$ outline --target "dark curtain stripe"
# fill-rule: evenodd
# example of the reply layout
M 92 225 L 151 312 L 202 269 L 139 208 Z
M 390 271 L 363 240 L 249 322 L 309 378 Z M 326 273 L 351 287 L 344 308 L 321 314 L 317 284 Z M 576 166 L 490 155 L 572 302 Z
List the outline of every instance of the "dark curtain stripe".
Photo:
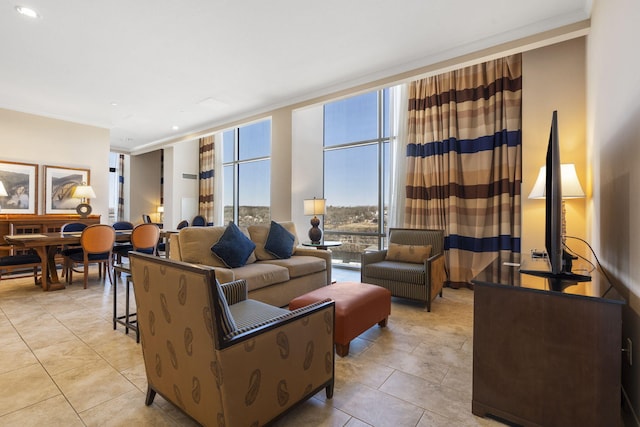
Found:
M 521 186 L 520 183 L 512 183 L 508 178 L 504 178 L 499 181 L 487 184 L 471 185 L 464 185 L 456 183 L 449 183 L 448 185 L 423 187 L 406 186 L 406 197 L 417 198 L 428 200 L 435 197 L 450 197 L 454 196 L 463 199 L 484 199 L 491 198 L 505 194 L 520 195 Z
M 213 178 L 215 177 L 215 173 L 214 170 L 209 170 L 205 171 L 201 171 L 199 177 L 199 178 L 204 180 L 205 179 Z
M 487 100 L 504 91 L 509 91 L 514 92 L 522 89 L 522 77 L 512 79 L 506 78 L 500 79 L 492 83 L 485 87 L 483 86 L 473 88 L 469 88 L 460 90 L 452 89 L 446 92 L 434 94 L 426 98 L 415 98 L 409 99 L 409 110 L 416 110 L 421 111 L 436 106 L 441 106 L 452 102 L 459 103 L 470 101 Z
M 450 235 L 445 238 L 445 250 L 455 249 L 459 249 L 467 251 L 479 253 L 484 252 L 494 252 L 503 251 L 520 252 L 520 243 L 521 239 L 507 235 L 502 235 L 494 237 L 484 238 L 475 238 L 466 236 Z
M 511 131 L 502 130 L 493 135 L 486 136 L 471 140 L 458 140 L 453 137 L 443 141 L 431 142 L 423 144 L 417 144 L 413 143 L 407 145 L 407 157 L 423 157 L 446 154 L 452 152 L 463 154 L 468 154 L 477 153 L 483 151 L 493 151 L 496 147 L 504 145 L 511 147 L 515 147 L 520 145 L 521 137 L 521 130 Z

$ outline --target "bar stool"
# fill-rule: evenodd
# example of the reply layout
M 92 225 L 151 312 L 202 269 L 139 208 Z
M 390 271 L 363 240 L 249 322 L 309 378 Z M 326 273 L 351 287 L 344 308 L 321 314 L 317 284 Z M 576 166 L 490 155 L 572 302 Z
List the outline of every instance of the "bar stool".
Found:
M 117 308 L 117 286 L 113 285 L 113 329 L 117 329 L 117 324 L 122 324 L 125 328 L 125 332 L 127 335 L 130 329 L 136 332 L 136 342 L 139 343 L 139 331 L 137 325 L 137 316 L 136 312 L 131 313 L 130 306 L 130 284 L 132 284 L 131 271 L 128 263 L 119 263 L 114 266 L 114 276 L 121 274 L 125 280 L 125 314 L 119 316 Z M 155 254 L 156 248 L 160 234 L 160 229 L 156 224 L 144 223 L 136 226 L 133 230 L 131 236 L 131 243 L 134 251 L 137 251 L 150 254 Z M 122 254 L 126 257 L 128 255 Z

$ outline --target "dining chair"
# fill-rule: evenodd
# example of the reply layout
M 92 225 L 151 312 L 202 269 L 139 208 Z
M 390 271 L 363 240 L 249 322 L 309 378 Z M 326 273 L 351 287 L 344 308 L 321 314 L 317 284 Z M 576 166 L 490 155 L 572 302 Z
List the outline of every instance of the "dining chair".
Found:
M 194 217 L 192 221 L 192 226 L 206 226 L 206 218 L 205 220 L 204 216 L 198 215 Z
M 62 277 L 64 277 L 68 274 L 69 266 L 71 263 L 69 256 L 74 253 L 81 253 L 82 249 L 81 245 L 64 245 L 60 253 L 63 257 L 63 262 Z M 87 226 L 87 224 L 80 222 L 69 222 L 71 223 L 66 223 L 61 226 L 61 233 L 81 233 Z
M 113 253 L 116 259 L 116 262 L 121 262 L 121 258 L 127 254 L 133 247 L 131 243 L 116 243 L 113 249 Z M 118 221 L 111 225 L 117 231 L 122 231 L 133 230 L 134 226 L 132 222 L 126 221 Z
M 86 227 L 82 232 L 80 239 L 80 243 L 82 248 L 82 252 L 73 254 L 69 257 L 72 263 L 68 273 L 67 281 L 70 285 L 73 280 L 73 265 L 82 264 L 84 269 L 84 287 L 86 290 L 88 278 L 89 264 L 98 264 L 99 268 L 99 275 L 103 269 L 109 277 L 110 283 L 113 284 L 112 271 L 111 273 L 113 247 L 115 242 L 116 232 L 114 228 L 106 224 L 94 224 Z

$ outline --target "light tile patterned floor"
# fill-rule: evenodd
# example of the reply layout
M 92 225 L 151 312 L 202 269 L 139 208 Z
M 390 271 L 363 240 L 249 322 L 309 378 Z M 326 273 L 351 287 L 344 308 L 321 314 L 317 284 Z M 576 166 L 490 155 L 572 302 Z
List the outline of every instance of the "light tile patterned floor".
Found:
M 31 277 L 2 280 L 0 286 L 0 425 L 41 426 L 129 426 L 133 425 L 174 426 L 197 425 L 172 405 L 158 396 L 151 407 L 144 406 L 146 383 L 140 345 L 136 344 L 134 334 L 125 335 L 123 327 L 112 328 L 112 287 L 92 274 L 88 289 L 82 289 L 81 280 L 61 291 L 46 293 L 35 286 Z M 456 290 L 444 289 L 444 297 L 436 300 L 430 314 L 422 306 L 402 300 L 393 299 L 391 316 L 386 328 L 373 327 L 352 342 L 349 357 L 336 357 L 336 385 L 333 399 L 327 400 L 322 391 L 277 422 L 277 426 L 447 426 L 502 425 L 492 420 L 471 415 L 472 314 L 473 292 L 465 289 Z M 334 269 L 334 279 L 359 281 L 359 272 Z M 120 301 L 124 301 L 124 281 L 117 282 Z

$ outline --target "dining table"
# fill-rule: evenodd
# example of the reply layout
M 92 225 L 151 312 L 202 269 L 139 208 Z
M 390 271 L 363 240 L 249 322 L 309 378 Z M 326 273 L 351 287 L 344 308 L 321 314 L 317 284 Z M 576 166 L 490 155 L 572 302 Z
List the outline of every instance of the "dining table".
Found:
M 65 289 L 65 284 L 60 282 L 57 271 L 55 258 L 58 253 L 58 248 L 67 245 L 79 245 L 82 232 L 53 232 L 51 233 L 17 234 L 4 236 L 5 241 L 9 244 L 18 247 L 28 249 L 32 249 L 39 255 L 41 262 L 41 277 L 40 281 L 43 291 L 51 291 Z M 116 242 L 130 242 L 131 230 L 116 230 Z

